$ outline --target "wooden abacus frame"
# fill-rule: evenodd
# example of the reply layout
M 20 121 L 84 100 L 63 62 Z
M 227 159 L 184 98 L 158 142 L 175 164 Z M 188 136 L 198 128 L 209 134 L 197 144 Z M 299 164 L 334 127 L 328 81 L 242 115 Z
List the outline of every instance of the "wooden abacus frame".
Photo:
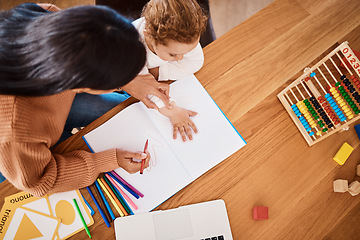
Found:
M 349 46 L 347 42 L 343 42 L 317 63 L 312 68 L 305 68 L 304 73 L 287 87 L 277 95 L 282 104 L 309 145 L 309 147 L 337 132 L 350 129 L 348 126 L 360 118 L 360 82 L 357 77 L 360 77 L 360 62 Z M 352 68 L 347 67 L 348 62 Z M 350 75 L 351 81 L 346 77 Z M 321 115 L 322 121 L 320 118 L 317 114 Z M 347 60 L 345 64 L 343 58 Z M 337 66 L 340 63 L 342 67 Z M 357 74 L 356 78 L 353 72 Z

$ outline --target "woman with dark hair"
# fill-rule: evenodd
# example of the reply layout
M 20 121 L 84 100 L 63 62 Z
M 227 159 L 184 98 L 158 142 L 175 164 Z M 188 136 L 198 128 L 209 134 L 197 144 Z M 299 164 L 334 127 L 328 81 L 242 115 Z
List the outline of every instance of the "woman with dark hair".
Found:
M 82 6 L 51 13 L 36 4 L 27 3 L 0 13 L 0 167 L 0 171 L 15 187 L 29 192 L 36 196 L 41 196 L 47 193 L 60 192 L 82 188 L 92 184 L 100 173 L 121 167 L 131 173 L 139 171 L 141 164 L 132 160 L 133 158 L 149 160 L 149 156 L 140 152 L 132 152 L 121 149 L 112 149 L 98 153 L 91 153 L 80 150 L 60 155 L 51 153 L 51 147 L 66 137 L 72 128 L 86 125 L 125 99 L 128 95 L 115 92 L 122 88 L 149 106 L 147 95 L 154 94 L 167 100 L 168 86 L 154 82 L 148 77 L 134 79 L 144 65 L 146 56 L 145 49 L 139 38 L 138 32 L 129 21 L 107 7 L 91 6 Z

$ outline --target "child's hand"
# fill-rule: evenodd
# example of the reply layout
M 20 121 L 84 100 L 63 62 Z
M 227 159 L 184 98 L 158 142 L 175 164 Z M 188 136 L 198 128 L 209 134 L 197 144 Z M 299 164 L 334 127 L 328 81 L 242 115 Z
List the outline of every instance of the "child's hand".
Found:
M 121 149 L 116 149 L 116 154 L 118 165 L 131 174 L 135 173 L 139 171 L 140 171 L 141 166 L 141 162 L 134 161 L 133 158 L 138 159 L 140 160 L 145 159 L 145 163 L 144 168 L 145 168 L 149 167 L 150 155 L 148 150 L 145 151 L 145 153 L 139 152 L 133 152 Z
M 193 140 L 192 132 L 193 130 L 196 134 L 198 132 L 196 127 L 192 120 L 189 118 L 197 115 L 197 113 L 193 111 L 182 108 L 178 106 L 173 102 L 171 102 L 172 107 L 171 109 L 164 107 L 159 109 L 159 112 L 169 118 L 173 126 L 173 138 L 176 139 L 177 137 L 177 133 L 179 132 L 184 142 L 186 141 L 186 136 L 188 136 L 189 140 Z

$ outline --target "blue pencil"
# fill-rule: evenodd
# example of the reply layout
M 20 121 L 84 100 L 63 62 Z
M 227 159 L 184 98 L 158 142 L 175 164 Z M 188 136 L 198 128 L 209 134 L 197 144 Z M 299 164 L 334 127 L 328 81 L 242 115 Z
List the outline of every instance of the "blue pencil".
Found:
M 107 173 L 116 181 L 121 185 L 131 194 L 136 198 L 139 199 L 139 195 L 132 190 L 126 185 L 123 183 L 110 172 Z
M 88 187 L 86 187 L 90 195 L 99 211 L 107 227 L 110 227 L 110 224 L 107 219 L 104 213 L 100 207 L 98 202 L 97 201 L 90 188 Z
M 82 197 L 85 203 L 88 207 L 90 209 L 91 215 L 94 215 L 95 212 L 91 206 L 83 196 Z
M 115 221 L 115 217 L 113 212 L 110 206 L 103 193 L 100 187 L 100 186 L 97 181 L 95 181 L 95 185 L 97 188 L 100 194 L 101 198 L 102 198 L 107 209 L 113 221 L 114 219 Z

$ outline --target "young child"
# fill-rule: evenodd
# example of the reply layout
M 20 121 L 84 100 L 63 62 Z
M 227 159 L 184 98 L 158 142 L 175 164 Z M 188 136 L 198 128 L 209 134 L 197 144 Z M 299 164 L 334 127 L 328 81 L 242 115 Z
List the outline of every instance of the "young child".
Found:
M 152 74 L 157 81 L 174 80 L 187 76 L 196 72 L 202 67 L 204 60 L 203 52 L 199 42 L 200 36 L 206 29 L 207 17 L 199 5 L 196 0 L 150 0 L 145 6 L 142 12 L 142 17 L 134 21 L 133 24 L 139 32 L 141 38 L 146 48 L 147 54 L 147 60 L 145 66 L 139 75 Z M 160 113 L 169 118 L 173 126 L 173 138 L 176 139 L 178 131 L 185 142 L 187 136 L 192 141 L 192 130 L 197 134 L 197 129 L 190 117 L 194 116 L 198 113 L 177 106 L 175 102 L 171 100 L 170 104 L 172 108 L 165 107 L 164 103 L 158 97 L 149 95 L 150 99 L 157 105 Z

